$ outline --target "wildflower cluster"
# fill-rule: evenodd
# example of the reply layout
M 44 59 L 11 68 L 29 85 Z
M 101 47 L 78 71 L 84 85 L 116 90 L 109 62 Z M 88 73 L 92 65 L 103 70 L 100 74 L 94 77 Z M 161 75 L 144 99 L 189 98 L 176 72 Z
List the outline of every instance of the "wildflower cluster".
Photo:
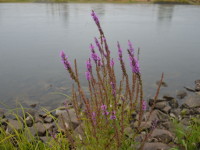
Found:
M 98 28 L 100 35 L 99 40 L 95 36 L 94 41 L 95 44 L 90 44 L 90 52 L 91 50 L 90 58 L 86 62 L 86 70 L 85 75 L 88 82 L 89 96 L 86 96 L 82 88 L 79 80 L 78 71 L 77 65 L 75 60 L 75 74 L 72 69 L 69 61 L 64 52 L 61 52 L 61 58 L 64 65 L 66 69 L 70 74 L 71 78 L 74 80 L 77 85 L 77 91 L 75 91 L 74 85 L 72 88 L 72 99 L 77 115 L 80 121 L 85 123 L 83 129 L 87 136 L 87 137 L 82 139 L 86 145 L 92 141 L 98 145 L 102 148 L 113 149 L 119 149 L 123 145 L 125 138 L 124 134 L 124 130 L 128 125 L 131 118 L 131 114 L 136 111 L 135 107 L 138 106 L 138 99 L 140 108 L 138 114 L 139 114 L 138 127 L 140 129 L 140 124 L 143 117 L 143 112 L 146 111 L 146 103 L 143 99 L 143 90 L 140 67 L 139 66 L 139 62 L 134 53 L 134 49 L 132 44 L 128 39 L 128 52 L 130 63 L 130 70 L 132 71 L 131 78 L 129 77 L 125 63 L 123 59 L 123 51 L 121 47 L 119 42 L 117 42 L 118 55 L 118 59 L 121 66 L 122 76 L 122 80 L 116 79 L 115 72 L 115 63 L 114 58 L 111 58 L 110 54 L 110 50 L 105 36 L 102 29 L 98 18 L 94 11 L 92 11 L 91 15 L 94 21 Z M 83 103 L 85 111 L 78 109 L 78 105 L 79 101 Z M 98 142 L 103 139 L 105 141 L 101 143 Z M 118 86 L 117 81 L 121 81 Z M 94 51 L 96 47 L 98 50 Z M 95 75 L 92 74 L 95 72 Z M 113 144 L 109 144 L 112 142 Z

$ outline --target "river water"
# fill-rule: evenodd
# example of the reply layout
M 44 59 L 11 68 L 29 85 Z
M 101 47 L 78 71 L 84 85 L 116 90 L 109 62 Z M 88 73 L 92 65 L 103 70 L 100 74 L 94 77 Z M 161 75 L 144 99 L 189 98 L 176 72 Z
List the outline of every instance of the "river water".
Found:
M 15 105 L 16 100 L 23 104 L 39 103 L 44 106 L 57 106 L 66 99 L 62 96 L 54 93 L 55 92 L 69 93 L 71 85 L 70 79 L 60 62 L 59 53 L 63 49 L 67 54 L 72 62 L 74 58 L 77 58 L 80 76 L 83 86 L 87 86 L 84 75 L 85 67 L 85 61 L 89 56 L 89 46 L 95 36 L 98 37 L 98 31 L 90 15 L 91 10 L 95 10 L 98 15 L 107 38 L 112 53 L 112 57 L 117 61 L 117 49 L 116 42 L 119 41 L 125 52 L 127 48 L 127 41 L 131 40 L 134 44 L 135 49 L 140 48 L 140 63 L 145 90 L 145 96 L 150 97 L 154 95 L 156 86 L 155 82 L 160 79 L 161 73 L 165 72 L 165 81 L 169 86 L 161 89 L 163 93 L 171 93 L 171 95 L 175 95 L 177 91 L 185 86 L 194 86 L 194 80 L 200 79 L 200 6 L 182 5 L 137 4 L 82 4 L 64 3 L 60 4 L 42 3 L 32 3 L 28 4 L 22 3 L 2 3 L 0 6 L 0 99 L 3 104 Z M 118 74 L 121 73 L 118 63 L 115 69 Z M 129 66 L 126 60 L 127 68 Z

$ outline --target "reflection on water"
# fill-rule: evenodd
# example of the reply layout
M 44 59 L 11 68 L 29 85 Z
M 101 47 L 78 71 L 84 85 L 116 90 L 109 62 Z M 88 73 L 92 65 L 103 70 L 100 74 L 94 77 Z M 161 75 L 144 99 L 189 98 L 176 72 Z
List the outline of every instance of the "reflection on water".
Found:
M 120 41 L 123 49 L 126 50 L 128 40 L 133 41 L 136 48 L 141 47 L 140 61 L 143 75 L 146 97 L 150 96 L 155 93 L 155 82 L 159 79 L 162 72 L 165 72 L 165 79 L 169 86 L 162 91 L 166 93 L 171 92 L 174 94 L 176 89 L 186 85 L 191 85 L 193 81 L 199 78 L 199 67 L 200 45 L 199 41 L 200 31 L 199 29 L 200 23 L 200 6 L 174 5 L 168 5 L 114 4 L 71 4 L 67 3 L 59 4 L 49 4 L 0 4 L 0 100 L 10 105 L 15 100 L 28 104 L 33 102 L 54 106 L 58 105 L 66 99 L 63 96 L 53 93 L 56 92 L 70 93 L 71 80 L 60 62 L 59 54 L 60 50 L 64 50 L 70 57 L 71 62 L 76 57 L 79 65 L 80 78 L 83 85 L 86 86 L 85 75 L 84 77 L 85 67 L 85 61 L 89 56 L 89 44 L 93 41 L 93 37 L 98 36 L 97 29 L 90 15 L 91 10 L 95 10 L 101 19 L 101 23 L 110 44 L 109 46 L 112 52 L 112 56 L 117 62 L 117 55 L 116 42 Z M 116 68 L 117 76 L 120 76 L 120 65 L 116 62 Z M 125 64 L 128 64 L 128 60 L 126 60 Z
M 173 15 L 175 5 L 159 5 L 158 8 L 158 23 L 162 24 L 167 26 L 168 25 L 171 23 Z

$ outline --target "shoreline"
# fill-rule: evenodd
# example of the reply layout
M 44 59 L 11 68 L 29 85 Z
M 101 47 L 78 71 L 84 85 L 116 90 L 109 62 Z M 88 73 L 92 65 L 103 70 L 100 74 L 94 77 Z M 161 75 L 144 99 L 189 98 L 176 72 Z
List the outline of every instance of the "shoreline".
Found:
M 200 0 L 193 1 L 189 0 L 119 0 L 115 1 L 111 0 L 98 0 L 94 1 L 90 0 L 48 0 L 50 1 L 42 0 L 0 0 L 0 3 L 95 3 L 104 3 L 121 4 L 174 4 L 191 5 L 200 5 Z

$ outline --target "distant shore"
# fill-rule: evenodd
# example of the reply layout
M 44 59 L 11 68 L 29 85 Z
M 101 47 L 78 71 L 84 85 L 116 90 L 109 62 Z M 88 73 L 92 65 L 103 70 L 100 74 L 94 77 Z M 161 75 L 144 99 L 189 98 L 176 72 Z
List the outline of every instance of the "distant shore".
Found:
M 36 2 L 41 3 L 140 3 L 157 4 L 185 4 L 200 5 L 200 0 L 0 0 L 0 3 L 32 3 Z

